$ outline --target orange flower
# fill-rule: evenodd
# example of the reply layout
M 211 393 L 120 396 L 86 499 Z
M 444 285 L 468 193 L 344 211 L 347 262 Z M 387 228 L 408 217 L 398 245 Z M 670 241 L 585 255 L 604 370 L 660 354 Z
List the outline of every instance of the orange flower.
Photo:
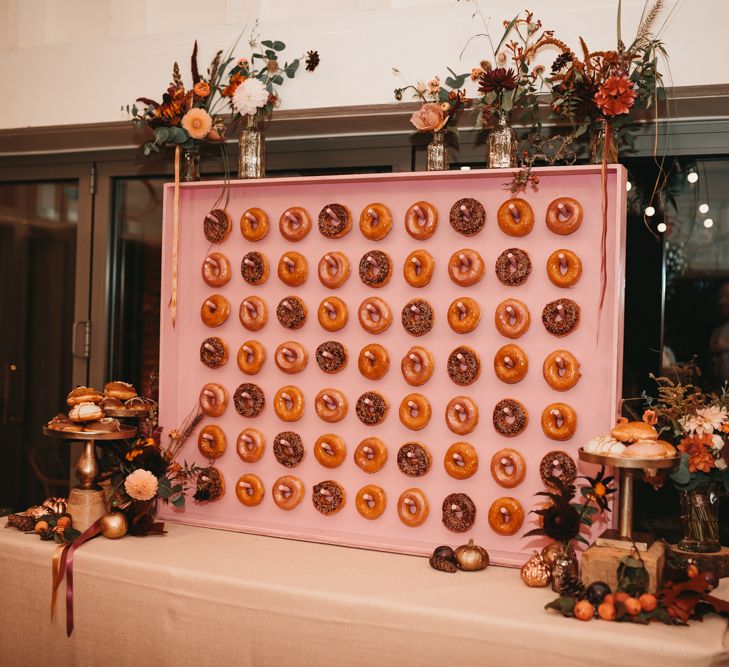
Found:
M 637 96 L 636 92 L 633 89 L 633 83 L 627 75 L 613 75 L 604 81 L 595 94 L 593 99 L 600 110 L 607 116 L 614 116 L 622 114 L 627 114 L 632 107 Z
M 729 422 L 725 422 L 721 427 L 721 431 L 724 433 L 729 433 Z
M 658 420 L 655 411 L 651 410 L 645 410 L 642 417 L 642 421 L 652 426 L 656 424 Z
M 616 422 L 617 424 L 628 423 L 629 420 L 625 417 L 619 417 Z
M 232 97 L 239 85 L 245 81 L 246 77 L 239 73 L 231 76 L 230 78 L 229 85 L 224 88 L 220 94 L 224 97 Z
M 714 467 L 714 459 L 708 448 L 708 444 L 712 441 L 710 434 L 699 436 L 696 435 L 685 437 L 678 446 L 678 450 L 683 453 L 688 454 L 689 458 L 688 466 L 691 473 L 699 471 L 707 473 Z
M 202 81 L 195 84 L 194 89 L 194 93 L 197 97 L 202 98 L 206 98 L 210 93 L 210 87 L 208 83 Z

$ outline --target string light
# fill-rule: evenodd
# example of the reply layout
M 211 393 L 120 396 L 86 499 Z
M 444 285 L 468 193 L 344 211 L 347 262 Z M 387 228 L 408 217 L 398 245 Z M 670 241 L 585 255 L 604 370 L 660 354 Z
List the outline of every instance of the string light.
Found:
M 626 191 L 631 191 L 632 187 L 632 183 L 629 181 L 627 181 L 626 184 Z
M 665 222 L 661 222 L 656 226 L 658 233 L 662 233 L 666 232 L 667 228 L 667 226 Z
M 698 209 L 700 213 L 705 214 L 709 211 L 709 205 L 705 203 L 703 203 L 699 205 Z
M 655 215 L 655 208 L 652 206 L 647 206 L 645 210 L 645 214 L 647 217 L 651 217 Z
M 703 223 L 704 227 L 708 229 L 712 227 L 714 223 L 712 219 L 710 218 L 708 218 L 703 221 Z
M 693 171 L 688 173 L 687 178 L 688 182 L 691 183 L 695 183 L 697 182 L 699 178 L 698 173 L 697 173 Z

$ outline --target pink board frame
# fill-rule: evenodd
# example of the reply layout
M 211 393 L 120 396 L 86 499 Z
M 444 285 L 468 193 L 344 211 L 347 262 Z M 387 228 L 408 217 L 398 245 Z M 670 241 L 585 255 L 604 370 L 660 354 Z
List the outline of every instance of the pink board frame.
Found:
M 220 194 L 221 181 L 181 184 L 178 307 L 177 327 L 173 329 L 170 317 L 173 185 L 165 185 L 164 206 L 160 372 L 160 423 L 168 430 L 177 427 L 194 407 L 202 384 L 216 381 L 227 387 L 232 403 L 220 419 L 205 418 L 202 423 L 218 423 L 227 434 L 228 450 L 215 464 L 226 478 L 226 494 L 218 502 L 199 504 L 189 500 L 184 511 L 163 505 L 159 515 L 164 519 L 209 527 L 412 554 L 428 554 L 436 544 L 459 544 L 472 537 L 490 551 L 492 562 L 519 566 L 537 542 L 520 538 L 535 522 L 529 511 L 542 503 L 533 493 L 544 489 L 537 469 L 544 453 L 561 449 L 577 460 L 577 448 L 596 433 L 608 431 L 614 422 L 621 393 L 626 199 L 626 171 L 621 165 L 608 166 L 607 293 L 597 332 L 600 289 L 601 174 L 599 165 L 534 169 L 540 185 L 521 196 L 529 201 L 535 213 L 534 231 L 522 238 L 505 236 L 496 222 L 497 207 L 510 196 L 502 184 L 511 178 L 510 171 L 488 170 L 268 179 L 232 182 L 228 210 L 233 220 L 233 232 L 225 242 L 212 249 L 229 257 L 234 278 L 217 291 L 205 285 L 199 272 L 210 247 L 202 232 L 202 220 Z M 572 351 L 582 363 L 582 379 L 568 392 L 553 391 L 542 378 L 542 359 L 559 347 Z M 557 339 L 546 332 L 540 320 L 543 305 L 564 296 L 581 304 L 581 325 L 570 335 Z M 495 305 L 510 296 L 528 304 L 533 322 L 528 332 L 515 342 L 500 336 L 493 323 Z M 582 228 L 570 236 L 558 236 L 546 229 L 546 205 L 559 196 L 573 196 L 584 205 Z M 562 443 L 550 440 L 541 432 L 540 415 L 546 404 L 562 401 L 572 405 L 579 415 L 575 437 Z M 503 447 L 517 448 L 528 462 L 525 482 L 510 490 L 496 485 L 489 468 L 492 453 Z M 449 280 L 446 263 L 452 252 L 463 247 L 479 250 L 487 266 L 483 281 L 462 289 Z M 452 492 L 466 492 L 477 505 L 476 523 L 467 534 L 450 533 L 441 522 L 441 500 Z M 460 393 L 474 397 L 480 408 L 480 422 L 473 434 L 458 438 L 447 429 L 443 416 L 446 402 Z M 574 250 L 583 261 L 583 278 L 571 289 L 559 289 L 546 278 L 546 257 L 559 247 Z M 491 365 L 496 350 L 511 341 L 524 348 L 531 364 L 526 378 L 514 386 L 500 383 Z M 461 197 L 475 197 L 486 207 L 487 224 L 477 236 L 463 237 L 448 225 L 449 207 Z M 449 351 L 461 343 L 478 351 L 482 367 L 480 379 L 469 387 L 457 387 L 448 377 L 444 366 Z M 523 286 L 501 286 L 494 273 L 495 257 L 510 246 L 527 250 L 532 262 L 532 274 Z M 498 536 L 487 523 L 490 502 L 502 496 L 517 497 L 527 514 L 522 528 L 514 536 Z M 411 345 L 422 345 L 434 352 L 436 373 L 424 387 L 411 388 L 400 375 L 400 359 Z M 528 407 L 529 427 L 516 438 L 503 438 L 491 426 L 494 403 L 509 396 Z M 449 477 L 442 466 L 445 449 L 458 439 L 472 443 L 479 453 L 480 465 L 474 477 L 460 481 Z M 415 296 L 427 299 L 436 309 L 434 330 L 419 339 L 409 336 L 398 322 L 402 305 Z M 360 257 L 371 248 L 385 250 L 393 259 L 393 279 L 377 291 L 362 284 L 356 272 Z M 434 237 L 417 242 L 404 231 L 404 210 L 421 198 L 437 206 L 440 221 Z M 357 306 L 367 295 L 384 298 L 393 310 L 393 326 L 381 336 L 366 335 L 357 319 Z M 404 489 L 416 486 L 425 490 L 430 502 L 430 518 L 419 528 L 406 528 L 397 517 L 396 500 Z M 387 204 L 393 213 L 393 231 L 378 243 L 365 239 L 358 229 L 359 212 L 372 201 Z M 419 479 L 408 478 L 396 467 L 397 448 L 406 441 L 424 442 L 434 458 L 430 473 Z M 328 240 L 319 234 L 315 221 L 323 205 L 339 201 L 352 211 L 353 230 L 342 239 Z M 337 291 L 326 290 L 317 279 L 316 267 L 323 254 L 334 249 L 346 253 L 352 266 L 351 278 Z M 458 296 L 472 296 L 481 306 L 481 321 L 474 333 L 455 335 L 446 322 L 447 305 Z M 423 290 L 410 287 L 401 275 L 404 258 L 419 246 L 428 250 L 437 261 L 433 282 Z M 352 454 L 360 439 L 375 434 L 388 445 L 389 459 L 382 472 L 368 476 L 353 463 Z M 428 427 L 418 432 L 409 431 L 398 420 L 398 403 L 413 390 L 428 396 L 434 412 Z M 270 403 L 276 389 L 293 383 L 303 390 L 307 407 L 300 422 L 288 425 L 277 418 Z M 325 386 L 341 389 L 349 399 L 349 413 L 341 423 L 329 425 L 318 418 L 313 407 L 314 395 Z M 311 486 L 325 479 L 337 480 L 346 490 L 347 505 L 335 516 L 325 517 L 312 508 Z M 357 370 L 358 351 L 368 342 L 378 342 L 390 351 L 390 371 L 381 381 L 369 382 Z M 358 396 L 366 390 L 377 390 L 390 400 L 390 413 L 383 426 L 368 427 L 359 422 L 353 409 Z M 314 221 L 311 233 L 301 243 L 287 243 L 278 232 L 278 218 L 285 209 L 293 205 L 306 207 Z M 258 420 L 244 419 L 233 409 L 232 396 L 240 382 L 258 383 L 265 391 L 268 406 Z M 273 457 L 272 440 L 283 429 L 299 432 L 307 452 L 300 466 L 289 471 Z M 294 511 L 284 512 L 272 502 L 272 482 L 286 473 L 300 477 L 306 485 L 306 498 Z M 323 433 L 337 433 L 345 439 L 348 451 L 344 465 L 333 470 L 322 467 L 312 454 L 313 441 Z M 309 364 L 301 375 L 284 375 L 272 360 L 276 345 L 286 340 L 298 340 L 308 348 Z M 322 330 L 315 315 L 321 299 L 332 293 L 349 303 L 349 322 L 343 330 L 332 334 Z M 287 250 L 296 250 L 308 258 L 309 280 L 299 288 L 286 287 L 276 276 L 277 260 Z M 341 341 L 350 353 L 346 370 L 333 376 L 321 372 L 313 358 L 317 344 L 330 339 Z M 354 506 L 356 491 L 366 484 L 377 484 L 387 490 L 388 510 L 376 521 L 364 520 Z M 241 299 L 253 293 L 267 300 L 270 322 L 255 334 L 244 329 L 236 316 Z M 297 331 L 284 330 L 274 315 L 278 300 L 292 293 L 301 296 L 309 309 L 305 326 Z M 255 248 L 268 256 L 272 272 L 266 284 L 252 288 L 241 279 L 239 268 L 242 255 Z M 258 463 L 246 464 L 236 455 L 237 434 L 245 427 L 255 427 L 266 433 L 267 451 Z M 252 206 L 268 212 L 272 227 L 267 237 L 254 245 L 244 240 L 237 224 L 242 213 Z M 238 347 L 249 338 L 263 342 L 269 358 L 258 376 L 245 376 L 235 364 Z M 207 328 L 199 318 L 203 299 L 218 291 L 231 301 L 231 316 L 220 328 Z M 267 491 L 262 504 L 247 508 L 236 499 L 235 484 L 243 473 L 259 474 Z M 199 362 L 199 345 L 209 335 L 227 340 L 230 361 L 213 371 Z M 195 432 L 180 457 L 203 464 Z

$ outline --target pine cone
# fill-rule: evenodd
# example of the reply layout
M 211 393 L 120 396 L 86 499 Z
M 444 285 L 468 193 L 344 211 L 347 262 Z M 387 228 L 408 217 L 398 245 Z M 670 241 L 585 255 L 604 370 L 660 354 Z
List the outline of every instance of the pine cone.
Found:
M 8 516 L 7 527 L 14 527 L 19 530 L 25 532 L 30 532 L 34 530 L 35 520 L 31 516 L 24 514 L 12 514 Z
M 586 597 L 586 589 L 584 584 L 578 576 L 574 576 L 570 574 L 566 574 L 562 582 L 560 589 L 560 596 L 574 598 L 579 601 Z
M 452 562 L 444 558 L 439 558 L 434 556 L 430 558 L 429 563 L 431 567 L 437 570 L 449 573 L 455 573 L 457 570 L 457 566 Z

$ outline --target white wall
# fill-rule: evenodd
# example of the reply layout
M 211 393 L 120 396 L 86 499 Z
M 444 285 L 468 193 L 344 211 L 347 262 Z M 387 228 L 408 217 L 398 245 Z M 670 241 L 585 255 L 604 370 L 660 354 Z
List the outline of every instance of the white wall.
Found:
M 472 42 L 461 61 L 458 56 L 468 37 L 484 29 L 478 19 L 473 19 L 474 2 L 460 0 L 0 0 L 1 128 L 114 121 L 124 118 L 119 108 L 140 95 L 158 99 L 169 81 L 173 61 L 179 61 L 185 80 L 189 82 L 189 58 L 194 38 L 199 40 L 201 68 L 208 62 L 217 48 L 227 48 L 245 24 L 260 16 L 263 37 L 285 41 L 289 47 L 285 53 L 292 57 L 310 49 L 318 49 L 323 63 L 313 76 L 302 72 L 282 88 L 282 109 L 356 105 L 394 102 L 392 91 L 399 83 L 390 70 L 395 65 L 412 80 L 445 73 L 446 64 L 465 72 L 488 51 L 485 41 Z M 663 35 L 669 52 L 672 85 L 727 83 L 724 51 L 729 20 L 729 3 L 724 0 L 679 0 L 680 4 Z M 577 35 L 583 35 L 591 48 L 609 48 L 615 44 L 615 0 L 480 0 L 494 34 L 501 35 L 500 20 L 509 19 L 528 4 L 548 27 L 554 27 L 561 38 L 577 47 Z M 624 0 L 623 17 L 624 35 L 634 34 L 643 0 Z M 248 55 L 244 39 L 237 55 Z M 670 8 L 677 0 L 666 0 Z

